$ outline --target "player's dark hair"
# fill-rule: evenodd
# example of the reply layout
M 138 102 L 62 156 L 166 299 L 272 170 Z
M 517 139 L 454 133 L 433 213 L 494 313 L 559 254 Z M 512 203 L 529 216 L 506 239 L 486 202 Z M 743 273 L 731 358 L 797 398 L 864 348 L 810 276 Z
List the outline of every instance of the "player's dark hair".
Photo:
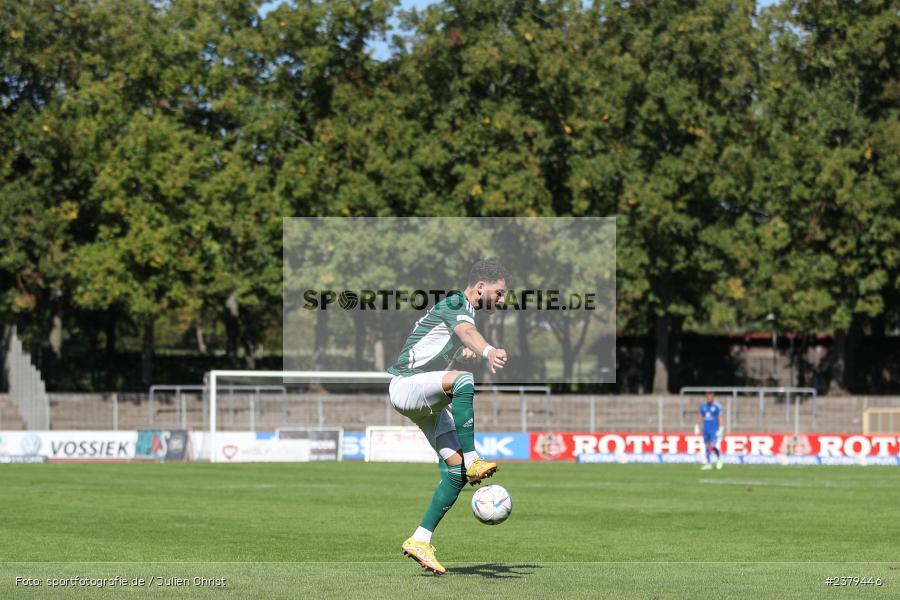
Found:
M 488 283 L 492 283 L 501 279 L 508 280 L 507 275 L 505 270 L 499 262 L 492 260 L 482 260 L 475 263 L 470 270 L 467 283 L 468 287 L 474 285 L 480 281 Z

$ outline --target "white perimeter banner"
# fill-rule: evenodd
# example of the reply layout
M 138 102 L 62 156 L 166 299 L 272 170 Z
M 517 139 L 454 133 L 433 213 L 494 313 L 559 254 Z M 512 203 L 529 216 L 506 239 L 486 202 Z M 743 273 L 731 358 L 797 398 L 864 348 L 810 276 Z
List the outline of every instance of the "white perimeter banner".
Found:
M 49 461 L 63 461 L 67 460 L 82 461 L 88 460 L 111 461 L 125 461 L 133 459 L 138 435 L 136 431 L 59 431 L 0 431 L 0 456 L 46 456 Z
M 134 460 L 138 431 L 61 431 L 0 431 L 0 457 L 46 457 L 50 462 L 73 461 L 87 461 L 122 462 Z M 209 460 L 214 451 L 216 462 L 309 462 L 311 455 L 311 440 L 277 440 L 272 433 L 264 434 L 252 432 L 218 432 L 215 437 L 215 448 L 207 448 L 211 438 L 208 432 L 190 432 L 190 453 L 187 460 Z
M 215 441 L 211 449 L 213 462 L 308 462 L 311 457 L 312 441 L 308 439 L 279 439 L 269 434 L 262 434 L 254 432 L 216 432 Z M 211 437 L 209 433 L 204 433 L 207 440 Z M 195 447 L 203 448 L 202 444 Z
M 366 431 L 368 448 L 365 461 L 380 462 L 426 462 L 436 463 L 438 459 L 437 453 L 433 450 L 425 436 L 418 427 L 384 426 L 369 426 Z

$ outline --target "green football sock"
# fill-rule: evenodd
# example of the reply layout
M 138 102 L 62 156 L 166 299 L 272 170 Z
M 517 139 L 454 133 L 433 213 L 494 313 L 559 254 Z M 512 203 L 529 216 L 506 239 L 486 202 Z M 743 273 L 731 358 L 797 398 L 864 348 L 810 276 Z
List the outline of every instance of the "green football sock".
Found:
M 456 378 L 453 384 L 451 395 L 452 401 L 451 410 L 461 448 L 463 453 L 475 452 L 474 433 L 474 408 L 473 404 L 474 394 L 474 381 L 471 373 L 465 373 Z
M 443 460 L 438 460 L 442 476 L 427 510 L 420 523 L 420 527 L 433 532 L 445 514 L 455 502 L 466 481 L 462 465 L 448 467 Z

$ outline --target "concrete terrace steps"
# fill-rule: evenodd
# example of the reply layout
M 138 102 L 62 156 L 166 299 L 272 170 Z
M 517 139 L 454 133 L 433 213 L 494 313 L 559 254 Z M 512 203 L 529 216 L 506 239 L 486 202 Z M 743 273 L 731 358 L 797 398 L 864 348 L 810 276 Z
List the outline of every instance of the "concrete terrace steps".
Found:
M 26 425 L 13 399 L 7 394 L 0 394 L 0 430 L 14 431 L 26 429 Z

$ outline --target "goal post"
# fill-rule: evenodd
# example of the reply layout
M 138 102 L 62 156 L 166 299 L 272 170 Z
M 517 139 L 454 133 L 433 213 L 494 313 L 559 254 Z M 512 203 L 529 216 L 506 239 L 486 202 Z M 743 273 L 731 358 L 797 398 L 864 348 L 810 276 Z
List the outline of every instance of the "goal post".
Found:
M 222 462 L 223 458 L 216 450 L 218 446 L 218 437 L 221 431 L 219 416 L 221 389 L 227 384 L 263 381 L 268 383 L 277 382 L 285 386 L 307 384 L 346 384 L 351 386 L 376 385 L 379 389 L 383 384 L 383 391 L 387 400 L 387 387 L 392 376 L 386 372 L 322 371 L 284 371 L 262 370 L 212 370 L 207 373 L 205 382 L 209 395 L 209 422 L 208 439 L 205 445 L 211 462 Z M 297 428 L 291 423 L 285 421 L 272 429 L 279 431 L 289 431 Z M 304 427 L 303 429 L 336 429 L 323 427 Z M 276 434 L 279 439 L 288 437 L 281 434 Z
M 425 461 L 437 460 L 424 438 L 413 440 L 420 432 L 413 426 L 413 435 L 405 437 L 395 426 L 411 427 L 413 423 L 394 409 L 389 398 L 389 383 L 394 376 L 383 371 L 213 370 L 206 373 L 203 386 L 203 426 L 194 437 L 194 447 L 200 459 L 215 462 L 231 462 L 273 460 L 343 460 L 343 439 L 349 440 L 347 451 L 356 457 L 371 456 L 368 460 L 394 460 L 391 454 L 396 448 L 405 448 L 404 454 Z M 481 411 L 484 431 L 528 431 L 529 406 L 548 415 L 556 412 L 556 405 L 549 386 L 476 384 L 475 393 L 485 393 L 482 402 L 487 410 Z M 376 439 L 374 447 L 361 440 Z M 367 434 L 374 425 L 377 433 L 371 437 Z M 562 412 L 572 409 L 566 404 Z

